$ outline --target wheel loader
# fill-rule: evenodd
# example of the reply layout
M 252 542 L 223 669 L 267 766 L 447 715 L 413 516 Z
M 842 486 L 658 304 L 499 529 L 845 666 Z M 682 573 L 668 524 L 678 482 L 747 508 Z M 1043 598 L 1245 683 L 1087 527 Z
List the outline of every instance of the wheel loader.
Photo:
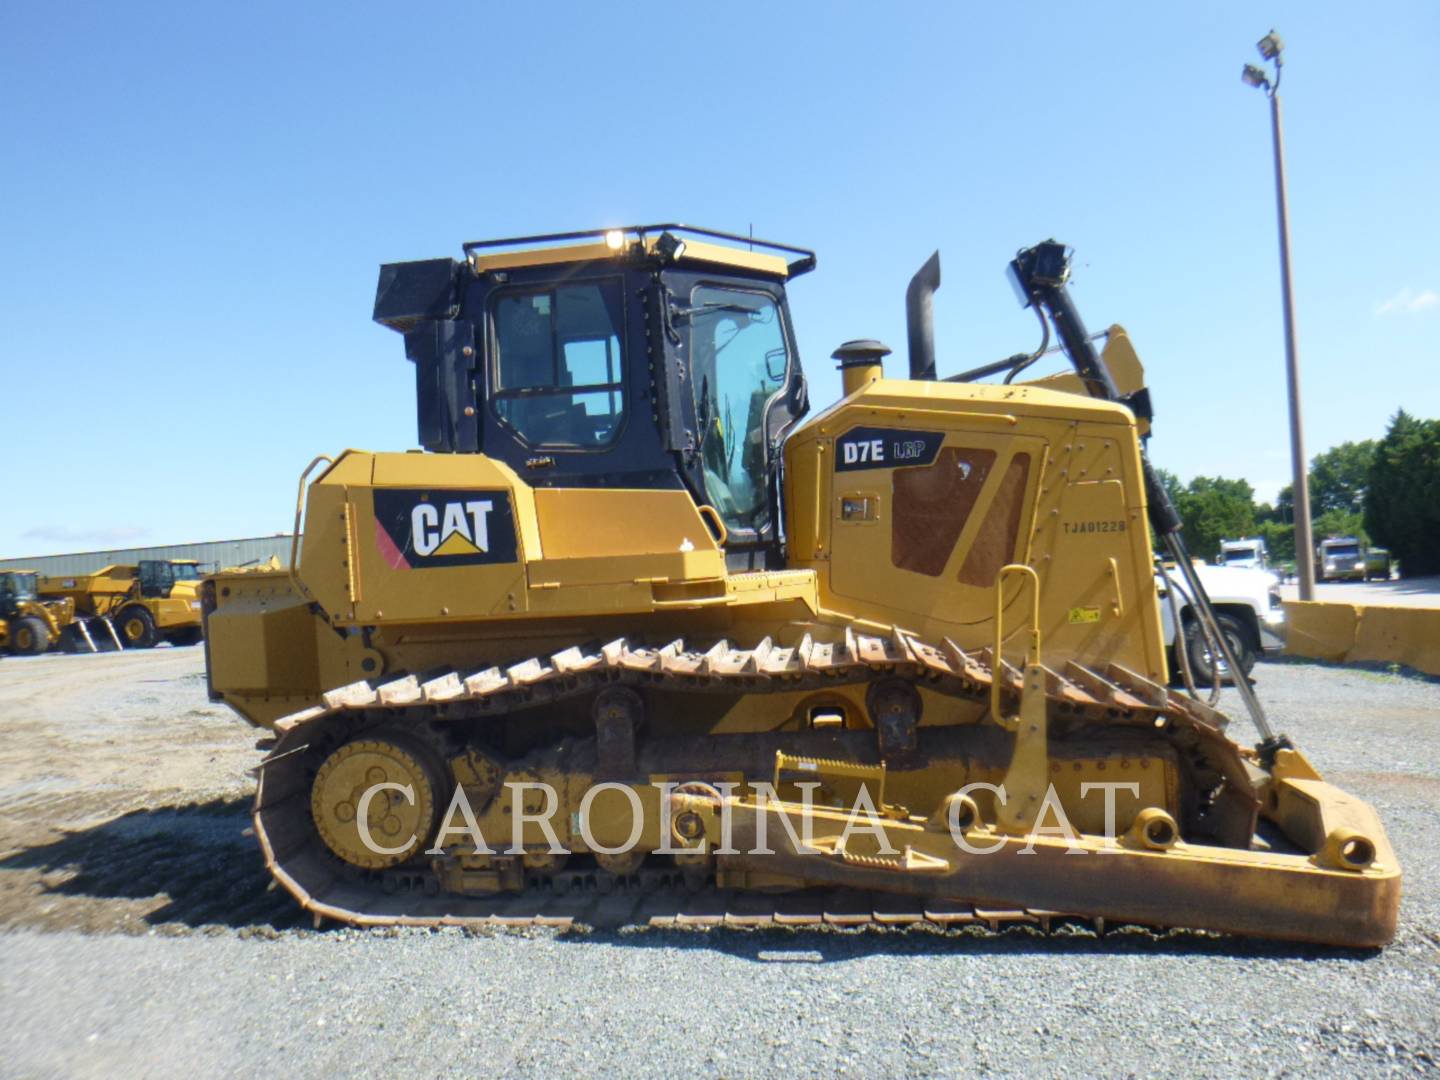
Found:
M 33 571 L 24 570 L 10 571 L 0 571 L 0 650 L 17 655 L 37 655 L 45 652 L 60 641 L 73 621 L 74 605 L 71 599 L 44 601 L 38 594 L 38 575 Z
M 253 823 L 269 872 L 313 917 L 357 924 L 834 925 L 1127 923 L 1374 948 L 1395 933 L 1401 869 L 1372 808 L 1326 782 L 1289 738 L 1274 731 L 1248 679 L 1236 685 L 1258 737 L 1245 743 L 1194 684 L 1169 685 L 1154 576 L 1151 530 L 1169 551 L 1219 656 L 1227 651 L 1144 447 L 1152 416 L 1141 365 L 1122 327 L 1092 337 L 1069 294 L 1069 250 L 1052 240 L 1018 252 L 1008 272 L 1041 329 L 1038 349 L 940 377 L 932 323 L 938 252 L 907 289 L 908 372 L 885 371 L 886 346 L 856 339 L 836 350 L 844 396 L 811 414 L 786 292 L 817 260 L 810 250 L 676 224 L 465 243 L 462 256 L 382 266 L 373 318 L 401 335 L 415 374 L 419 450 L 319 457 L 301 474 L 289 570 L 212 576 L 203 587 L 209 693 L 266 731 Z M 1021 379 L 1055 338 L 1072 371 Z
M 140 560 L 135 564 L 113 564 L 85 575 L 41 577 L 39 584 L 40 595 L 49 598 L 68 599 L 74 603 L 77 616 L 66 646 L 73 649 L 150 648 L 166 640 L 178 646 L 198 643 L 202 632 L 199 565 L 193 560 Z

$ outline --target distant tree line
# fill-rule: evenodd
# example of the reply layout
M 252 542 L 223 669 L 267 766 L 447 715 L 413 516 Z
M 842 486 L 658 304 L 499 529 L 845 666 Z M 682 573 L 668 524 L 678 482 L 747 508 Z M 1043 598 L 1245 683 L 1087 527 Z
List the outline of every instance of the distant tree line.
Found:
M 1331 535 L 1351 535 L 1388 548 L 1409 576 L 1440 573 L 1440 420 L 1422 420 L 1401 410 L 1394 415 L 1382 439 L 1342 443 L 1312 458 L 1309 474 L 1312 530 L 1316 542 Z M 1282 489 L 1274 504 L 1255 502 L 1253 487 L 1243 479 L 1197 476 L 1184 485 L 1174 474 L 1161 470 L 1161 477 L 1184 522 L 1183 536 L 1193 556 L 1214 559 L 1222 539 L 1259 536 L 1265 540 L 1273 562 L 1292 562 L 1295 557 L 1292 486 Z

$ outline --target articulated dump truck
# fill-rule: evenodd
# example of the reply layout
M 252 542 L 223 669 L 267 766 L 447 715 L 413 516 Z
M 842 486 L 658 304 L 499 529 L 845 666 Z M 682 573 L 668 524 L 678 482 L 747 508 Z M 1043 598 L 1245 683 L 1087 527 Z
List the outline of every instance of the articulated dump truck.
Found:
M 196 644 L 201 638 L 200 566 L 193 560 L 141 560 L 135 564 L 113 564 L 83 575 L 41 577 L 39 587 L 41 597 L 72 602 L 76 616 L 62 643 L 70 651 L 149 648 L 166 641 L 176 645 Z
M 1327 782 L 1288 737 L 1273 731 L 1251 684 L 1238 682 L 1252 744 L 1199 693 L 1170 687 L 1163 645 L 1150 530 L 1166 547 L 1218 652 L 1227 650 L 1179 536 L 1179 522 L 1143 451 L 1152 418 L 1141 366 L 1122 328 L 1091 337 L 1069 295 L 1069 251 L 1052 240 L 1021 251 L 1009 267 L 1021 300 L 1040 320 L 1038 349 L 938 378 L 931 318 L 938 254 L 909 283 L 909 376 L 885 372 L 883 344 L 853 340 L 837 350 L 844 396 L 811 415 L 786 290 L 816 259 L 803 249 L 671 224 L 464 244 L 463 256 L 382 266 L 373 317 L 400 334 L 415 372 L 420 451 L 318 457 L 300 477 L 295 556 L 286 571 L 212 576 L 203 587 L 210 694 L 266 730 L 253 823 L 270 873 L 313 916 L 357 924 L 834 924 L 1119 922 L 1374 948 L 1393 938 L 1401 870 L 1374 811 Z M 1055 337 L 1073 371 L 1022 379 Z

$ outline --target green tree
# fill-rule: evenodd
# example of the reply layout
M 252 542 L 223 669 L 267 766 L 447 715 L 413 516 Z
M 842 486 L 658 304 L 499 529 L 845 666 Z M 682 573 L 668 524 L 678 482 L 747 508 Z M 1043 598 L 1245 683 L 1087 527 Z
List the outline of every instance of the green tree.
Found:
M 1414 418 L 1401 409 L 1396 413 L 1375 451 L 1364 496 L 1364 525 L 1375 541 L 1389 548 L 1407 575 L 1440 574 L 1440 421 Z
M 1363 513 L 1365 493 L 1376 451 L 1375 440 L 1366 440 L 1359 442 L 1344 442 L 1312 458 L 1309 474 L 1309 486 L 1312 516 L 1317 517 L 1332 511 L 1342 511 L 1357 515 Z
M 1277 520 L 1272 513 L 1270 516 L 1258 519 L 1256 531 L 1257 535 L 1264 539 L 1271 561 L 1275 563 L 1290 562 L 1295 561 L 1294 526 L 1290 522 Z
M 1157 467 L 1155 471 L 1162 485 L 1169 495 L 1172 502 L 1178 510 L 1180 500 L 1184 492 L 1184 486 L 1177 475 L 1163 468 Z
M 1183 485 L 1175 474 L 1163 468 L 1155 467 L 1156 475 L 1178 513 L 1180 509 L 1180 500 L 1183 494 Z M 1152 528 L 1150 534 L 1152 551 L 1159 553 L 1164 553 L 1168 558 L 1168 552 L 1160 537 Z
M 1273 520 L 1280 521 L 1293 524 L 1294 516 L 1293 484 L 1287 484 L 1279 490 L 1273 511 Z
M 1244 480 L 1202 476 L 1193 478 L 1176 497 L 1177 508 L 1184 523 L 1183 536 L 1192 555 L 1212 560 L 1218 552 L 1221 539 L 1257 535 L 1253 487 Z
M 1357 537 L 1363 544 L 1369 544 L 1371 539 L 1364 525 L 1364 513 L 1335 508 L 1312 516 L 1312 536 L 1317 545 L 1320 541 L 1329 537 Z

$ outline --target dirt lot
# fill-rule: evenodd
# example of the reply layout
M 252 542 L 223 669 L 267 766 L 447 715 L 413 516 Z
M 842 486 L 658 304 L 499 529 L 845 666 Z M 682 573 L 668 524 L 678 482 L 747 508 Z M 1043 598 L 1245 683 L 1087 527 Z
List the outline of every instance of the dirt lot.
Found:
M 1400 937 L 1387 950 L 1368 955 L 1183 934 L 1081 934 L 888 932 L 532 934 L 313 930 L 282 893 L 270 892 L 247 828 L 256 732 L 205 698 L 201 650 L 164 648 L 148 653 L 6 659 L 0 666 L 0 1008 L 0 1075 L 216 1075 L 242 1071 L 473 1074 L 576 1072 L 857 1075 L 1184 1072 L 1206 1074 L 1433 1070 L 1440 1048 L 1440 682 L 1290 662 L 1261 665 L 1260 690 L 1278 727 L 1290 732 L 1324 772 L 1377 805 L 1406 867 Z
M 92 931 L 145 930 L 153 926 L 199 926 L 213 921 L 248 926 L 262 910 L 285 926 L 294 916 L 254 871 L 253 842 L 242 835 L 254 783 L 248 772 L 263 756 L 253 748 L 257 733 L 206 698 L 202 649 L 165 647 L 149 652 L 5 659 L 0 672 L 0 888 L 0 924 Z

